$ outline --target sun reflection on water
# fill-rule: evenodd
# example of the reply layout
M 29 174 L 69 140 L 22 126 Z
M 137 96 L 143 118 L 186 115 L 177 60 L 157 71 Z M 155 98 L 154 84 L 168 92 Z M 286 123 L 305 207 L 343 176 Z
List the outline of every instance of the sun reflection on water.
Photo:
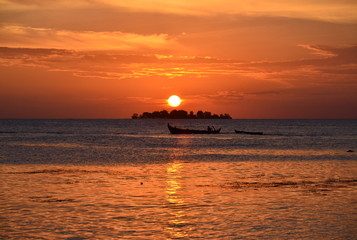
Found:
M 181 163 L 171 163 L 167 168 L 167 177 L 166 184 L 167 182 L 166 195 L 166 199 L 168 204 L 168 208 L 167 206 L 169 216 L 167 225 L 166 229 L 169 235 L 168 239 L 184 238 L 188 236 L 188 230 L 186 226 L 188 225 L 187 220 L 187 215 L 185 209 L 184 209 L 186 204 L 184 200 L 180 197 L 180 193 L 181 185 L 180 180 L 182 177 L 180 173 L 183 166 Z

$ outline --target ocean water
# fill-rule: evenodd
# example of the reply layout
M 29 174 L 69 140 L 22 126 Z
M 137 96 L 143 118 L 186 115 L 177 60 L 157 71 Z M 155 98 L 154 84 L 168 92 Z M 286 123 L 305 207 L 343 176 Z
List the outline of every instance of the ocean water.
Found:
M 357 120 L 0 120 L 0 239 L 357 239 Z M 204 129 L 211 125 L 222 129 L 219 135 L 171 135 L 166 127 L 168 122 L 178 127 Z M 265 135 L 242 135 L 234 133 L 234 129 L 249 131 L 261 131 Z

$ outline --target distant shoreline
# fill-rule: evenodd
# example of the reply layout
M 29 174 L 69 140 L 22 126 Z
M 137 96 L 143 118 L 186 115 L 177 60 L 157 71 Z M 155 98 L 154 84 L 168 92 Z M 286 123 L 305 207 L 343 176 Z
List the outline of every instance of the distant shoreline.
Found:
M 196 114 L 192 111 L 188 112 L 184 110 L 173 110 L 169 113 L 166 109 L 161 111 L 147 112 L 143 112 L 142 114 L 134 113 L 131 118 L 134 119 L 233 119 L 230 115 L 226 113 L 222 114 L 212 114 L 211 112 L 199 110 Z

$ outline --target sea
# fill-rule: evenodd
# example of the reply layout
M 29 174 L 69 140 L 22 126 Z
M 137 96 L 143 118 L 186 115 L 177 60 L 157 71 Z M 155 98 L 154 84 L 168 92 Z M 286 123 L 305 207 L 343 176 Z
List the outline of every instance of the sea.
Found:
M 48 120 L 40 119 L 22 120 L 1 119 L 0 124 L 0 239 L 64 239 L 71 240 L 94 239 L 327 239 L 357 239 L 357 120 L 291 120 L 205 119 L 196 120 L 144 119 L 79 120 L 75 119 Z M 169 133 L 167 123 L 180 128 L 205 129 L 209 126 L 222 129 L 220 134 L 174 135 Z M 263 132 L 263 135 L 236 134 L 234 130 Z

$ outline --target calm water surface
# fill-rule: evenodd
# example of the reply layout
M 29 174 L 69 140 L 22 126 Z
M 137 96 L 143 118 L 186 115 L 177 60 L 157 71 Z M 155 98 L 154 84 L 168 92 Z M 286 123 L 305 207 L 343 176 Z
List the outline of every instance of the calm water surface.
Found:
M 174 126 L 205 129 L 209 124 L 222 128 L 222 134 L 211 136 L 206 135 L 180 136 L 168 134 L 167 121 L 157 120 L 0 120 L 0 179 L 1 183 L 0 212 L 0 238 L 7 239 L 357 239 L 357 233 L 357 124 L 357 120 L 169 120 Z M 234 134 L 234 129 L 265 132 L 262 136 Z

